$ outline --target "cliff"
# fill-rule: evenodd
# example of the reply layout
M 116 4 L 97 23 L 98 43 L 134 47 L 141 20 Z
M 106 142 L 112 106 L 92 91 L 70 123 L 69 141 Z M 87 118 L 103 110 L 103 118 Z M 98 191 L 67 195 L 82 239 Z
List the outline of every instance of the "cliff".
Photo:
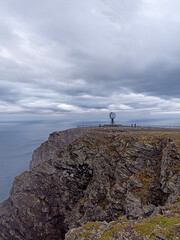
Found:
M 34 153 L 30 166 L 30 171 L 23 172 L 22 174 L 15 178 L 9 199 L 0 204 L 0 239 L 7 240 L 25 239 L 28 240 L 49 240 L 64 239 L 67 232 L 71 229 L 79 227 L 88 222 L 102 221 L 106 221 L 104 229 L 108 231 L 111 221 L 118 221 L 125 216 L 130 222 L 139 221 L 138 219 L 150 217 L 157 215 L 159 206 L 166 206 L 170 203 L 175 203 L 179 197 L 178 172 L 180 166 L 179 137 L 180 132 L 171 130 L 165 134 L 164 130 L 159 132 L 151 130 L 123 130 L 120 128 L 79 128 L 51 134 L 47 142 L 43 143 Z M 73 239 L 71 235 L 67 235 L 67 239 Z M 133 239 L 143 239 L 139 237 Z M 138 230 L 136 234 L 138 237 Z
M 173 240 L 180 239 L 180 201 L 174 204 L 170 204 L 165 207 L 160 207 L 157 209 L 159 215 L 144 219 L 133 220 L 129 220 L 125 217 L 121 217 L 116 221 L 108 222 L 110 223 L 104 222 L 88 222 L 80 227 L 75 229 L 71 229 L 66 235 L 66 240 L 85 240 L 83 239 L 90 240 L 142 240 L 153 239 L 164 240 L 162 239 Z

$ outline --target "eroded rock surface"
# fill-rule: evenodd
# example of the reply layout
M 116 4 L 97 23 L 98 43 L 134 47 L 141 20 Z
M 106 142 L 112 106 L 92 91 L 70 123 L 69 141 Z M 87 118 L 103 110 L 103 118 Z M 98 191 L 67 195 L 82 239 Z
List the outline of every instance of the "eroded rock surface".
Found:
M 66 235 L 65 239 L 68 240 L 136 240 L 165 239 L 169 240 L 180 239 L 180 202 L 176 202 L 175 204 L 170 204 L 163 208 L 164 211 L 162 215 L 162 207 L 157 207 L 158 215 L 150 217 L 150 218 L 134 220 L 128 220 L 125 216 L 121 217 L 116 221 L 108 222 L 110 223 L 104 222 L 88 222 L 82 225 L 81 227 L 69 230 L 69 231 Z
M 28 240 L 49 240 L 64 239 L 67 231 L 72 228 L 78 227 L 84 223 L 90 221 L 104 221 L 108 222 L 115 220 L 124 215 L 129 219 L 136 219 L 150 216 L 154 214 L 158 205 L 164 205 L 169 201 L 174 202 L 179 193 L 179 187 L 177 183 L 180 155 L 176 146 L 171 139 L 165 136 L 157 137 L 152 136 L 145 140 L 142 136 L 132 135 L 128 132 L 124 132 L 119 128 L 114 129 L 108 128 L 80 128 L 51 134 L 48 141 L 41 145 L 34 153 L 30 166 L 31 171 L 27 171 L 15 178 L 9 199 L 4 202 L 0 205 L 0 239 L 7 240 L 25 239 Z

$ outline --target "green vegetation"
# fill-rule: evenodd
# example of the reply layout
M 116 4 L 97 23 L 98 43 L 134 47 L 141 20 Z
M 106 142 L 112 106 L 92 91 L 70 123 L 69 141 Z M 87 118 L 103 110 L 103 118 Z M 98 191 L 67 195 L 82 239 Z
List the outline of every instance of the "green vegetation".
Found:
M 108 240 L 121 230 L 122 230 L 123 227 L 120 225 L 118 224 L 116 225 L 112 228 L 105 232 L 100 238 L 96 238 L 96 240 Z
M 180 228 L 180 216 L 176 215 L 172 216 L 174 217 L 165 216 L 161 215 L 162 216 L 156 216 L 152 218 L 148 219 L 145 219 L 137 222 L 139 223 L 135 225 L 134 224 L 133 228 L 136 232 L 143 236 L 145 236 L 149 238 L 150 239 L 155 239 L 158 234 L 159 234 L 169 238 L 167 239 L 171 239 L 173 240 L 178 238 L 176 237 L 180 237 L 180 231 L 178 234 L 177 230 L 177 226 L 179 226 Z
M 92 235 L 93 235 L 93 233 L 88 231 L 83 233 L 82 233 L 81 237 L 84 237 L 85 239 Z
M 160 215 L 150 218 L 135 220 L 128 220 L 125 216 L 116 221 L 112 222 L 109 224 L 102 222 L 88 222 L 78 229 L 71 233 L 79 240 L 83 239 L 84 240 L 92 239 L 95 240 L 106 240 L 117 239 L 119 232 L 123 231 L 128 232 L 130 231 L 132 234 L 136 232 L 138 235 L 142 236 L 147 239 L 155 240 L 157 235 L 161 235 L 165 237 L 170 240 L 175 240 L 180 239 L 180 201 L 162 208 L 170 212 L 165 215 Z
M 86 239 L 88 235 L 89 236 L 93 235 L 93 232 L 96 232 L 100 227 L 101 229 L 101 225 L 103 228 L 103 223 L 99 222 L 88 222 L 86 223 L 80 228 L 72 232 L 74 233 L 71 233 L 79 238 L 85 237 L 86 235 Z
M 126 217 L 124 218 L 122 218 L 121 221 L 123 223 L 128 223 L 129 221 Z

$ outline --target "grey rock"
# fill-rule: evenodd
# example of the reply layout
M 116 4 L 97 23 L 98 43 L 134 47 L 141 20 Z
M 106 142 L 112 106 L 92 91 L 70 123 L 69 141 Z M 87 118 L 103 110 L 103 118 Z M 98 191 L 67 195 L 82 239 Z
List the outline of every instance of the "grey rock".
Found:
M 52 133 L 47 142 L 43 143 L 34 153 L 30 166 L 30 171 L 27 171 L 15 178 L 9 199 L 0 204 L 0 239 L 7 240 L 14 239 L 25 240 L 60 240 L 65 238 L 65 234 L 68 230 L 79 226 L 88 221 L 104 221 L 109 222 L 117 219 L 124 214 L 130 219 L 135 219 L 147 216 L 153 213 L 156 206 L 160 205 L 164 205 L 171 199 L 176 199 L 179 193 L 177 186 L 177 173 L 176 171 L 179 167 L 179 153 L 174 144 L 166 138 L 157 139 L 145 144 L 140 141 L 140 137 L 127 134 L 118 129 L 104 128 L 82 128 Z

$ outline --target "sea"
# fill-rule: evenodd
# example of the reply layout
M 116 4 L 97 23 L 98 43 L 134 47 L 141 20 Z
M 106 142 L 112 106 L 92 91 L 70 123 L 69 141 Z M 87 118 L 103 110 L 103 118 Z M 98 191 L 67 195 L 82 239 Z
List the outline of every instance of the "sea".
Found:
M 32 157 L 33 151 L 42 143 L 48 139 L 49 134 L 55 131 L 59 131 L 71 128 L 82 126 L 98 126 L 99 123 L 103 124 L 103 122 L 77 122 L 69 120 L 57 120 L 55 121 L 30 121 L 4 122 L 0 122 L 0 202 L 1 202 L 8 198 L 10 189 L 12 185 L 14 177 L 18 175 L 24 171 L 29 169 L 29 163 Z M 140 125 L 140 122 L 136 122 Z M 144 124 L 150 124 L 145 122 Z M 160 124 L 157 121 L 156 124 Z M 175 123 L 179 123 L 179 119 L 178 122 Z M 130 125 L 130 121 L 128 124 Z
M 10 189 L 12 185 L 14 177 L 18 175 L 24 171 L 29 169 L 29 163 L 32 157 L 32 154 L 35 149 L 40 146 L 40 144 L 47 140 L 50 133 L 67 129 L 76 127 L 77 123 L 69 121 L 34 121 L 30 122 L 24 121 L 26 122 L 0 122 L 0 202 L 8 198 Z

